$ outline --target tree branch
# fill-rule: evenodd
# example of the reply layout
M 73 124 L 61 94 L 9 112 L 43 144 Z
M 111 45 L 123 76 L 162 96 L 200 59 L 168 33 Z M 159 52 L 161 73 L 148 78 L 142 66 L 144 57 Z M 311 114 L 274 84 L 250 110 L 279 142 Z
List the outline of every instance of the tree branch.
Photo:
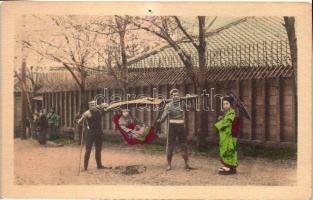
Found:
M 177 16 L 174 16 L 175 22 L 176 20 L 177 25 L 179 28 L 189 40 L 196 49 L 198 49 L 198 46 L 190 34 L 189 35 L 183 26 L 182 26 L 181 22 Z

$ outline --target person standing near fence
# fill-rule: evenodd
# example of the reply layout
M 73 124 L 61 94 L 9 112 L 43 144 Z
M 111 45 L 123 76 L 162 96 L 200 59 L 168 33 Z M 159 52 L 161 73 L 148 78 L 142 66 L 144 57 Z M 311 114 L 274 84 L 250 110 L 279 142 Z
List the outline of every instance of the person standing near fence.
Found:
M 48 128 L 48 137 L 50 140 L 57 136 L 57 132 L 60 124 L 60 117 L 55 113 L 54 108 L 51 108 L 49 113 L 47 114 Z
M 37 117 L 36 124 L 37 135 L 38 141 L 40 144 L 41 145 L 45 145 L 46 143 L 46 134 L 48 126 L 48 123 L 45 115 L 42 109 Z
M 237 139 L 234 135 L 232 131 L 233 123 L 236 116 L 235 111 L 233 108 L 233 98 L 231 97 L 224 97 L 223 99 L 223 103 L 224 115 L 220 117 L 218 121 L 216 122 L 214 126 L 218 129 L 219 133 L 219 153 L 221 162 L 223 166 L 218 170 L 220 175 L 226 175 L 235 174 L 236 172 L 236 167 L 238 166 L 237 149 Z

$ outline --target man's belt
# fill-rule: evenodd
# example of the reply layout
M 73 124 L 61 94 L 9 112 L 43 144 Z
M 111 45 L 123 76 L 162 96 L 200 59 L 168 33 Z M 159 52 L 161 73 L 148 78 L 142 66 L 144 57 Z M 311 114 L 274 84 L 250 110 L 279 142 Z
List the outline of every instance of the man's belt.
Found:
M 184 120 L 182 119 L 171 119 L 170 118 L 169 123 L 179 124 L 183 124 L 184 122 Z

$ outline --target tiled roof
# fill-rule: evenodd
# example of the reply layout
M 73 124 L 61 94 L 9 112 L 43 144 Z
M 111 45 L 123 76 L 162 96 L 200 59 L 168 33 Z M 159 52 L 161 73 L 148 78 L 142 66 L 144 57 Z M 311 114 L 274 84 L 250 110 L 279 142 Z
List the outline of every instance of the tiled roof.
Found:
M 289 48 L 286 31 L 283 25 L 284 22 L 282 17 L 246 17 L 225 26 L 209 33 L 207 36 L 207 49 L 208 65 L 209 67 L 216 66 L 254 66 L 263 65 L 263 66 L 276 64 L 278 60 L 286 64 L 290 64 Z M 165 67 L 183 67 L 183 63 L 182 63 L 174 49 L 167 45 L 160 48 L 134 58 L 129 61 L 130 68 Z M 196 50 L 190 42 L 181 41 L 179 46 L 192 56 L 194 65 L 198 66 L 198 59 Z

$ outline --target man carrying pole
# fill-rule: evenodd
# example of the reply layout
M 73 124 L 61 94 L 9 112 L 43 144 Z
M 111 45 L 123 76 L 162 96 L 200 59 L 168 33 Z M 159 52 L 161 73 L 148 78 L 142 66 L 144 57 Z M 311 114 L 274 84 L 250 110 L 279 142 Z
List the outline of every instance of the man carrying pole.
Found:
M 90 101 L 89 104 L 89 110 L 85 111 L 82 116 L 77 122 L 79 124 L 85 120 L 86 120 L 87 127 L 86 148 L 84 159 L 84 170 L 87 170 L 91 151 L 94 142 L 96 151 L 95 153 L 95 157 L 97 165 L 97 169 L 102 169 L 106 168 L 102 165 L 101 160 L 102 138 L 103 133 L 102 132 L 101 122 L 102 118 L 102 113 L 100 113 L 106 109 L 101 109 L 101 110 L 96 106 L 98 102 L 94 101 Z
M 167 137 L 167 147 L 166 151 L 167 155 L 167 170 L 171 170 L 172 168 L 171 162 L 172 162 L 173 153 L 175 148 L 176 142 L 176 138 L 178 138 L 178 141 L 180 145 L 182 152 L 182 156 L 184 160 L 185 164 L 185 169 L 187 170 L 194 169 L 189 166 L 188 161 L 187 137 L 187 134 L 185 130 L 185 125 L 184 120 L 183 109 L 187 106 L 182 102 L 181 101 L 178 89 L 173 89 L 170 91 L 171 101 L 165 105 L 164 111 L 161 117 L 161 118 L 156 122 L 161 123 L 168 117 L 169 121 L 169 129 Z

